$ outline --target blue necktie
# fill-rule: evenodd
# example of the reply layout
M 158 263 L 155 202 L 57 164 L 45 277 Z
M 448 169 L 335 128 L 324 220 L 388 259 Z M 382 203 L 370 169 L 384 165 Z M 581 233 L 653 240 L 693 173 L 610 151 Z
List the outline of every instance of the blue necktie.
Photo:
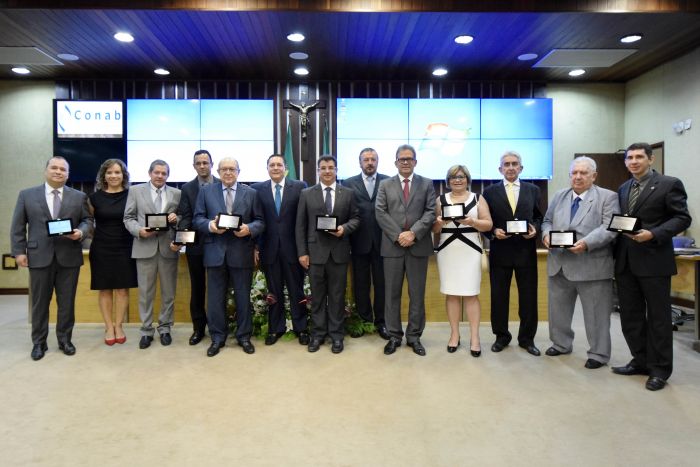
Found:
M 570 220 L 571 222 L 574 218 L 578 210 L 581 199 L 581 198 L 577 196 L 574 200 L 571 206 L 571 215 Z
M 280 184 L 276 184 L 275 187 L 275 195 L 274 200 L 276 212 L 279 215 L 281 208 L 281 188 Z
M 332 214 L 332 204 L 331 189 L 332 188 L 328 187 L 324 189 L 326 190 L 325 202 L 325 206 L 327 214 L 330 215 Z

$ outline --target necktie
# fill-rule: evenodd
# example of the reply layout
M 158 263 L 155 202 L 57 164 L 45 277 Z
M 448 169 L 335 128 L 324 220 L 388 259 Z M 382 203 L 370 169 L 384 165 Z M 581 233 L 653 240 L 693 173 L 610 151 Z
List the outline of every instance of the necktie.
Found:
M 279 215 L 281 207 L 281 185 L 276 183 L 275 188 L 275 195 L 274 200 L 276 212 Z
M 225 200 L 226 208 L 228 214 L 232 214 L 233 198 L 232 192 L 232 188 L 227 186 L 226 191 L 226 196 Z
M 639 196 L 641 190 L 640 189 L 640 184 L 636 181 L 634 182 L 633 182 L 629 197 L 628 204 L 628 212 L 632 212 L 635 206 Z
M 406 204 L 408 203 L 409 195 L 409 179 L 405 178 L 403 181 L 404 185 L 403 190 L 403 195 L 404 203 Z
M 53 196 L 53 219 L 55 219 L 59 218 L 61 203 L 60 193 L 58 190 L 54 189 L 52 192 Z
M 515 213 L 516 209 L 516 203 L 514 194 L 513 187 L 514 184 L 512 182 L 508 182 L 506 185 L 506 190 L 507 198 L 511 208 L 512 212 Z
M 573 220 L 579 207 L 580 202 L 581 198 L 577 196 L 572 203 L 571 207 L 571 211 L 570 220 L 571 222 Z
M 332 209 L 333 207 L 332 204 L 331 189 L 332 188 L 329 187 L 325 188 L 326 193 L 325 198 L 325 208 L 328 215 L 332 214 Z
M 157 194 L 154 202 L 156 213 L 161 213 L 162 209 L 162 198 L 161 194 L 162 190 L 160 189 L 156 189 Z
M 371 198 L 373 194 L 374 190 L 374 176 L 369 176 L 371 177 L 367 177 L 365 186 L 370 197 Z

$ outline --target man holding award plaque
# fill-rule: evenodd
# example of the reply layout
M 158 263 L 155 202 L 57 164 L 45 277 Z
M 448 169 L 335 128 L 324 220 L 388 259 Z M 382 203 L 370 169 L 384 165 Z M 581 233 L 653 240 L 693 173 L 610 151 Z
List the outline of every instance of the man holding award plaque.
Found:
M 317 164 L 320 183 L 302 190 L 297 211 L 296 224 L 296 240 L 299 263 L 309 274 L 312 295 L 310 341 L 308 345 L 308 352 L 317 352 L 324 341 L 326 336 L 330 336 L 332 343 L 331 351 L 336 354 L 343 351 L 344 325 L 344 301 L 347 277 L 347 270 L 350 259 L 350 246 L 349 235 L 356 230 L 360 222 L 359 213 L 355 205 L 353 190 L 338 184 L 336 180 L 336 159 L 328 154 L 318 158 Z
M 557 192 L 550 203 L 542 224 L 542 238 L 544 245 L 550 249 L 547 261 L 548 285 L 548 312 L 551 346 L 545 352 L 548 357 L 571 353 L 574 335 L 571 325 L 577 296 L 581 300 L 586 333 L 589 345 L 585 368 L 598 369 L 609 361 L 611 348 L 610 327 L 610 316 L 613 306 L 612 278 L 613 274 L 613 258 L 612 243 L 617 234 L 606 229 L 613 214 L 619 211 L 618 197 L 616 193 L 593 185 L 597 175 L 596 163 L 593 159 L 584 156 L 574 159 L 570 166 L 570 187 Z
M 59 348 L 65 355 L 73 355 L 77 351 L 71 341 L 74 322 L 75 297 L 80 268 L 83 263 L 81 240 L 87 236 L 93 222 L 88 209 L 86 194 L 65 186 L 69 173 L 69 163 L 62 157 L 53 157 L 46 162 L 44 184 L 23 190 L 19 193 L 11 224 L 11 250 L 18 265 L 29 268 L 29 286 L 31 294 L 31 337 L 33 345 L 31 357 L 35 361 L 44 357 L 47 347 L 49 316 L 49 306 L 55 289 L 57 301 L 57 313 L 56 332 Z M 54 225 L 68 224 L 67 228 L 54 229 Z
M 155 333 L 153 326 L 153 312 L 157 277 L 160 283 L 161 305 L 157 328 L 161 344 L 166 347 L 172 343 L 171 330 L 174 319 L 174 303 L 176 291 L 178 256 L 179 246 L 173 243 L 175 232 L 172 228 L 178 223 L 177 211 L 181 195 L 181 190 L 165 185 L 169 175 L 169 165 L 165 161 L 157 159 L 152 162 L 149 168 L 149 182 L 134 186 L 129 189 L 124 215 L 124 223 L 126 228 L 134 237 L 131 257 L 136 259 L 137 268 L 140 318 L 142 322 L 139 349 L 149 348 Z
M 499 171 L 505 177 L 502 182 L 495 183 L 484 190 L 483 195 L 490 208 L 494 228 L 490 235 L 489 267 L 491 287 L 491 324 L 496 340 L 490 349 L 494 352 L 499 352 L 509 345 L 512 337 L 508 327 L 510 288 L 512 277 L 514 272 L 518 290 L 520 325 L 518 335 L 518 344 L 532 355 L 539 356 L 541 351 L 533 344 L 538 325 L 537 304 L 537 275 L 536 234 L 543 217 L 539 208 L 540 198 L 540 190 L 536 185 L 519 180 L 519 176 L 523 169 L 521 156 L 513 151 L 508 151 L 501 157 Z
M 677 178 L 659 174 L 651 168 L 654 161 L 651 145 L 644 143 L 636 143 L 628 146 L 625 157 L 625 165 L 633 177 L 618 189 L 621 213 L 638 219 L 638 230 L 621 234 L 615 248 L 615 274 L 621 311 L 622 330 L 633 358 L 627 365 L 611 368 L 614 373 L 622 375 L 648 375 L 646 389 L 653 391 L 663 389 L 673 370 L 673 339 L 670 309 L 671 276 L 677 274 L 672 239 L 691 225 L 691 219 L 687 206 L 687 196 L 682 182 Z
M 208 323 L 211 339 L 211 344 L 207 351 L 207 356 L 214 357 L 225 344 L 228 334 L 226 303 L 226 295 L 230 283 L 233 287 L 237 321 L 236 338 L 239 346 L 248 354 L 255 353 L 255 348 L 251 342 L 252 324 L 250 293 L 254 263 L 254 239 L 264 231 L 263 212 L 257 191 L 236 181 L 240 172 L 238 162 L 232 158 L 222 158 L 218 166 L 218 173 L 221 180 L 201 188 L 197 198 L 194 214 L 194 226 L 204 238 L 204 265 L 207 271 L 207 282 Z

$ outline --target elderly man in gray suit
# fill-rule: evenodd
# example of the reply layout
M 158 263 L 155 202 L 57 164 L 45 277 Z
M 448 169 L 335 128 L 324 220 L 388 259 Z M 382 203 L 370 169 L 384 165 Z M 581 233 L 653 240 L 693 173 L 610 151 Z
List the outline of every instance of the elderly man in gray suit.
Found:
M 29 268 L 29 275 L 31 298 L 32 348 L 31 357 L 35 361 L 43 358 L 47 349 L 49 310 L 52 294 L 56 291 L 57 311 L 56 332 L 59 348 L 66 355 L 73 355 L 77 351 L 71 341 L 74 322 L 74 304 L 80 267 L 83 263 L 81 240 L 86 237 L 92 225 L 92 218 L 89 213 L 86 194 L 64 186 L 69 176 L 69 163 L 62 157 L 53 157 L 46 162 L 44 184 L 23 190 L 19 194 L 11 224 L 11 249 L 18 265 Z M 56 219 L 71 219 L 72 232 L 58 236 L 49 236 L 47 222 Z
M 158 321 L 158 331 L 162 345 L 166 346 L 171 344 L 172 338 L 170 333 L 174 317 L 174 303 L 176 290 L 178 257 L 179 246 L 173 244 L 174 230 L 170 228 L 155 231 L 147 227 L 146 214 L 167 214 L 168 227 L 177 225 L 178 220 L 177 211 L 182 191 L 165 185 L 169 174 L 169 166 L 165 161 L 156 159 L 152 162 L 149 169 L 150 182 L 132 187 L 129 191 L 124 214 L 124 223 L 126 228 L 135 238 L 132 249 L 132 258 L 136 259 L 137 266 L 139 297 L 139 312 L 142 323 L 139 348 L 146 349 L 151 345 L 155 331 L 153 327 L 153 311 L 156 286 L 156 279 L 160 278 L 161 306 Z
M 613 258 L 612 243 L 617 234 L 607 230 L 612 215 L 619 211 L 618 195 L 614 192 L 594 185 L 597 174 L 595 161 L 585 156 L 574 159 L 570 167 L 570 188 L 561 190 L 554 195 L 542 223 L 542 241 L 550 250 L 547 263 L 548 281 L 548 307 L 550 338 L 553 344 L 545 353 L 550 357 L 571 353 L 574 334 L 571 325 L 577 295 L 581 300 L 586 333 L 589 344 L 588 357 L 584 368 L 593 369 L 599 368 L 609 362 L 611 349 L 610 326 L 610 315 L 613 306 L 612 297 Z M 570 248 L 554 248 L 552 233 L 557 231 L 575 231 L 575 243 Z
M 417 355 L 423 356 L 427 353 L 420 340 L 425 324 L 425 305 L 424 300 L 428 260 L 433 253 L 433 245 L 430 233 L 435 217 L 435 195 L 432 180 L 419 176 L 413 172 L 417 162 L 415 149 L 409 145 L 402 145 L 397 148 L 395 164 L 398 170 L 398 175 L 385 179 L 380 183 L 375 206 L 377 222 L 382 230 L 381 254 L 384 258 L 385 290 L 385 322 L 390 338 L 384 348 L 384 353 L 388 355 L 393 354 L 400 345 L 404 334 L 401 321 L 401 296 L 404 276 L 407 277 L 410 296 L 406 342 Z

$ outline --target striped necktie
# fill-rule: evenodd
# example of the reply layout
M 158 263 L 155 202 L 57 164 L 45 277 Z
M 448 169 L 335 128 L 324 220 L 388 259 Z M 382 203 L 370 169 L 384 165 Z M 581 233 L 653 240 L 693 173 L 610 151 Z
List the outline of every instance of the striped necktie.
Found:
M 639 182 L 636 181 L 632 183 L 632 187 L 630 193 L 628 203 L 628 212 L 632 212 L 634 209 L 641 191 Z

